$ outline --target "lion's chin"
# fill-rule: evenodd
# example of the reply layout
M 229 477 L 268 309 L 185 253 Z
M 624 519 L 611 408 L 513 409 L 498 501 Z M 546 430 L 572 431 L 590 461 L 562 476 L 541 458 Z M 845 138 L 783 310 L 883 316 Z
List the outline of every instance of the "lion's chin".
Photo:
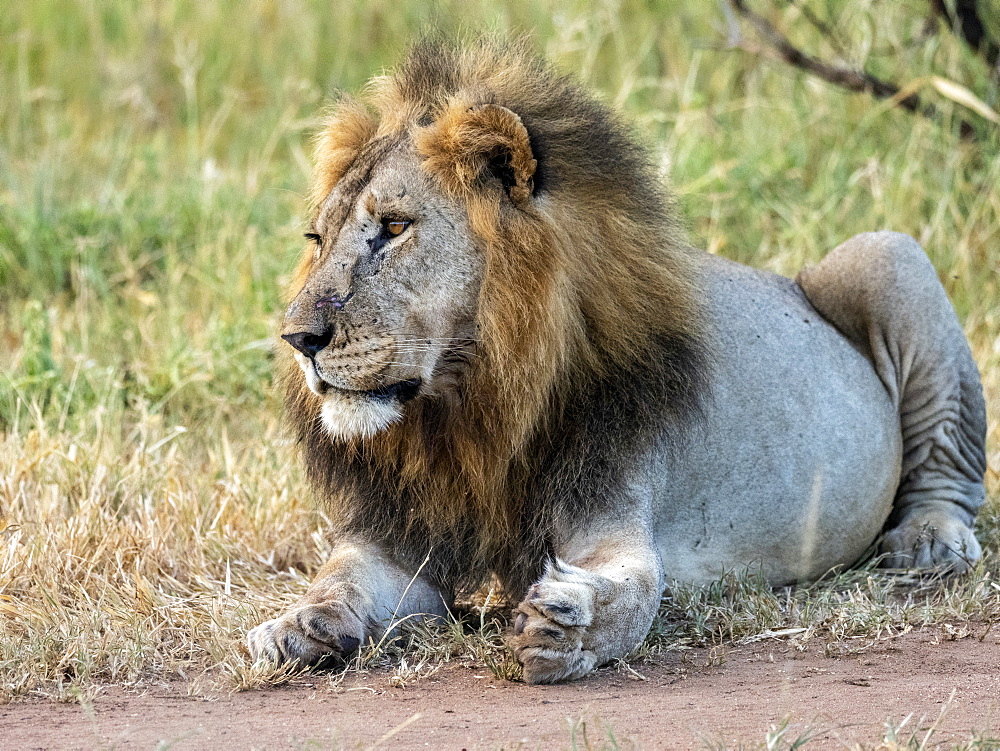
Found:
M 394 399 L 381 399 L 361 395 L 355 396 L 332 390 L 325 394 L 321 415 L 323 425 L 330 437 L 336 440 L 344 440 L 356 438 L 368 438 L 385 429 L 402 417 L 401 405 Z

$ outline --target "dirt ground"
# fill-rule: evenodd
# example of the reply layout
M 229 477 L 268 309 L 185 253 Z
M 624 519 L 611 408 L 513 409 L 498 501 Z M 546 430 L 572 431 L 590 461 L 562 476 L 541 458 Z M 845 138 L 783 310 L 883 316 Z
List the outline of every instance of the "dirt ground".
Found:
M 938 723 L 932 739 L 940 743 L 968 738 L 974 732 L 1000 739 L 1000 633 L 980 628 L 927 631 L 879 641 L 839 644 L 830 657 L 817 639 L 803 651 L 776 637 L 729 649 L 668 654 L 653 664 L 635 666 L 636 673 L 609 667 L 578 683 L 543 687 L 498 681 L 489 672 L 452 664 L 405 687 L 392 687 L 388 675 L 376 672 L 353 677 L 333 691 L 325 679 L 301 680 L 291 686 L 211 698 L 187 698 L 187 686 L 179 682 L 132 693 L 109 687 L 84 706 L 33 700 L 0 706 L 0 749 L 151 748 L 192 749 L 338 748 L 533 749 L 605 747 L 609 731 L 621 747 L 650 749 L 761 746 L 770 727 L 789 721 L 784 744 L 809 733 L 813 738 L 809 748 L 842 748 L 882 740 L 887 720 L 897 726 L 911 713 L 902 737 Z

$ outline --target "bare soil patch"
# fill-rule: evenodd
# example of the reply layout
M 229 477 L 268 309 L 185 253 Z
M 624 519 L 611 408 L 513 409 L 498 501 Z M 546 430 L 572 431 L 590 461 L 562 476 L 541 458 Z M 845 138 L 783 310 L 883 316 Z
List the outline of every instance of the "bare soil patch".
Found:
M 0 707 L 0 747 L 5 749 L 122 748 L 426 748 L 459 749 L 609 747 L 609 732 L 620 747 L 648 749 L 762 745 L 769 729 L 788 721 L 785 743 L 808 734 L 817 749 L 876 743 L 883 738 L 887 721 L 896 727 L 910 714 L 901 735 L 936 725 L 932 745 L 968 740 L 971 733 L 1000 738 L 1000 634 L 990 633 L 980 641 L 984 626 L 961 638 L 966 631 L 934 630 L 881 640 L 826 646 L 817 642 L 803 649 L 774 638 L 739 647 L 672 653 L 634 670 L 609 667 L 582 681 L 567 685 L 533 686 L 496 680 L 487 670 L 451 664 L 406 687 L 391 687 L 387 675 L 376 672 L 351 676 L 333 690 L 324 677 L 302 679 L 282 688 L 208 698 L 189 698 L 183 682 L 133 692 L 107 687 L 92 701 L 77 706 L 33 699 Z

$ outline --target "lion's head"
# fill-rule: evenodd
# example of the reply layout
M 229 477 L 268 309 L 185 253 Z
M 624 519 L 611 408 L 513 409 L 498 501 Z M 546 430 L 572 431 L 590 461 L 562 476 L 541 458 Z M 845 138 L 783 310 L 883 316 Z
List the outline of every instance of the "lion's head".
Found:
M 400 419 L 408 401 L 422 397 L 443 396 L 454 389 L 475 346 L 477 303 L 485 262 L 472 238 L 463 208 L 448 198 L 423 168 L 410 136 L 394 134 L 368 141 L 321 204 L 308 237 L 313 241 L 305 279 L 285 315 L 282 337 L 292 345 L 309 389 L 322 401 L 322 423 L 333 439 L 368 438 Z
M 495 547 L 525 536 L 528 523 L 542 539 L 545 514 L 530 510 L 531 505 L 560 506 L 541 485 L 568 472 L 574 482 L 611 465 L 586 453 L 594 446 L 624 455 L 658 435 L 666 415 L 683 413 L 696 403 L 701 362 L 695 294 L 670 206 L 645 152 L 605 107 L 531 54 L 525 44 L 484 41 L 463 50 L 435 43 L 420 44 L 395 73 L 375 79 L 359 100 L 344 99 L 331 115 L 318 141 L 310 243 L 295 275 L 282 333 L 299 363 L 288 383 L 290 417 L 299 429 L 311 475 L 344 526 L 391 539 L 394 550 L 446 538 L 456 561 L 482 556 L 484 534 Z

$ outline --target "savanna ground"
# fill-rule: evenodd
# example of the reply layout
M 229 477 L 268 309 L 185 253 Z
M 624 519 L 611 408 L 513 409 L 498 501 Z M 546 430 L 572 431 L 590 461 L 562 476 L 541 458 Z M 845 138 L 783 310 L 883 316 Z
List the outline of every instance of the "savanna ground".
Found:
M 639 745 L 704 745 L 790 748 L 809 742 L 997 747 L 1000 589 L 1000 128 L 991 123 L 1000 98 L 998 79 L 968 45 L 928 18 L 921 0 L 757 2 L 753 6 L 808 50 L 913 87 L 936 111 L 925 117 L 862 94 L 849 94 L 776 61 L 716 3 L 675 0 L 441 0 L 233 1 L 8 0 L 0 18 L 0 703 L 0 746 L 156 745 L 157 739 L 208 746 L 195 713 L 169 709 L 187 697 L 212 700 L 222 716 L 258 718 L 285 706 L 289 720 L 271 733 L 217 736 L 210 745 L 352 747 L 356 742 L 433 746 L 439 702 L 543 718 L 522 747 L 623 748 L 638 706 L 655 708 Z M 529 30 L 543 52 L 625 112 L 661 160 L 695 242 L 713 252 L 788 275 L 860 230 L 887 228 L 912 234 L 926 247 L 966 327 L 990 403 L 988 501 L 978 523 L 985 559 L 969 576 L 951 582 L 866 570 L 835 575 L 813 586 L 773 591 L 751 575 L 733 575 L 706 589 L 676 587 L 667 595 L 653 632 L 634 658 L 574 687 L 534 688 L 502 681 L 517 674 L 502 646 L 507 611 L 482 598 L 451 624 L 412 632 L 405 643 L 374 645 L 345 672 L 302 678 L 250 664 L 242 642 L 245 631 L 295 601 L 327 549 L 323 515 L 313 508 L 282 426 L 270 359 L 282 288 L 302 244 L 311 134 L 323 103 L 338 89 L 353 90 L 392 61 L 429 22 L 445 30 Z M 779 665 L 795 658 L 816 675 L 845 673 L 816 692 L 817 711 L 804 699 L 793 728 L 760 709 L 795 683 Z M 364 718 L 355 737 L 300 722 L 323 705 L 326 717 Z M 948 701 L 920 683 L 920 676 L 981 676 Z M 160 735 L 122 734 L 113 722 L 131 714 L 168 723 Z M 679 676 L 704 687 L 696 710 L 676 706 Z M 405 696 L 406 708 L 348 703 L 373 688 L 377 696 Z M 516 731 L 479 737 L 477 749 L 517 743 Z M 849 743 L 829 729 L 850 726 L 863 713 L 868 726 Z M 952 718 L 948 735 L 924 703 L 930 695 Z M 738 687 L 750 698 L 730 706 L 720 698 Z M 480 698 L 487 683 L 507 699 Z

